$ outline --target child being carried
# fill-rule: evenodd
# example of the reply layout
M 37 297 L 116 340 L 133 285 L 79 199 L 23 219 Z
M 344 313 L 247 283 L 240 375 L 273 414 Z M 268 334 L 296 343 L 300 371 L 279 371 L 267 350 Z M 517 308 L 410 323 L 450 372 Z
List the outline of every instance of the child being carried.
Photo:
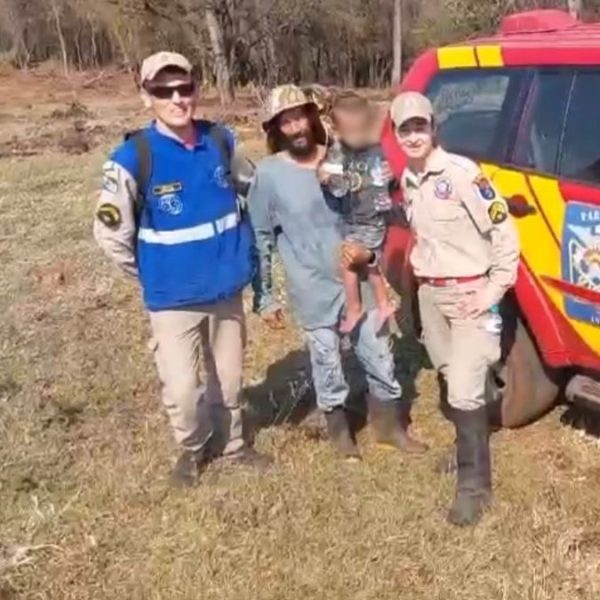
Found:
M 368 266 L 368 280 L 374 294 L 378 312 L 378 330 L 382 327 L 395 312 L 395 305 L 389 301 L 385 281 L 379 265 L 380 256 L 387 229 L 387 219 L 392 206 L 389 190 L 391 175 L 379 142 L 379 131 L 374 110 L 368 100 L 352 91 L 340 93 L 333 101 L 331 109 L 335 138 L 319 168 L 318 174 L 323 187 L 340 200 L 344 225 L 344 240 L 358 244 L 374 252 L 377 259 L 374 264 Z M 364 314 L 359 283 L 361 274 L 354 269 L 341 267 L 346 297 L 346 313 L 339 329 L 344 333 L 350 333 L 356 326 Z

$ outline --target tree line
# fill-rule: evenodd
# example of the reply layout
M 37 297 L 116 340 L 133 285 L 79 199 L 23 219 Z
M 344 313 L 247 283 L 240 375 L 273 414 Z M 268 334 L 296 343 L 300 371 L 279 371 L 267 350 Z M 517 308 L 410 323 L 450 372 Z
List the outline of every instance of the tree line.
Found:
M 25 70 L 47 60 L 59 61 L 63 71 L 101 68 L 116 64 L 132 70 L 146 54 L 158 49 L 167 48 L 183 52 L 193 60 L 204 83 L 208 85 L 217 84 L 224 101 L 229 100 L 235 87 L 249 84 L 268 85 L 284 80 L 297 82 L 318 81 L 327 85 L 382 86 L 397 78 L 413 57 L 424 48 L 495 30 L 502 16 L 515 11 L 549 7 L 583 11 L 583 17 L 593 17 L 600 7 L 600 0 L 574 0 L 0 0 L 0 61 Z

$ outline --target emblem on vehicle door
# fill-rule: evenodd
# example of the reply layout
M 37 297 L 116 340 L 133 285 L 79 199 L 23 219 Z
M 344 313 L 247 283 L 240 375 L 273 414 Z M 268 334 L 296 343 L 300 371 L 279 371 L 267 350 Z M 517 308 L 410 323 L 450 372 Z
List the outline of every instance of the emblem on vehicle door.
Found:
M 600 206 L 577 202 L 568 202 L 562 248 L 562 274 L 564 280 L 572 284 L 595 291 L 600 293 Z M 597 304 L 576 299 L 567 295 L 565 299 L 566 312 L 571 318 L 595 324 L 600 325 L 600 308 Z

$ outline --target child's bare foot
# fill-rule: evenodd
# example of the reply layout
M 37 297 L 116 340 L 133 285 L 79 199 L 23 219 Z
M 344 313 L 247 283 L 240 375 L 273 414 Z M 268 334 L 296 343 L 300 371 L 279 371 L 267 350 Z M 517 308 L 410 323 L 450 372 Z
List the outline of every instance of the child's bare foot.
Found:
M 357 311 L 347 311 L 345 317 L 342 321 L 340 325 L 340 333 L 348 334 L 352 332 L 358 324 L 365 312 L 362 309 Z
M 396 311 L 396 305 L 391 302 L 387 302 L 379 307 L 377 311 L 377 322 L 376 324 L 377 330 L 378 333 L 393 315 Z

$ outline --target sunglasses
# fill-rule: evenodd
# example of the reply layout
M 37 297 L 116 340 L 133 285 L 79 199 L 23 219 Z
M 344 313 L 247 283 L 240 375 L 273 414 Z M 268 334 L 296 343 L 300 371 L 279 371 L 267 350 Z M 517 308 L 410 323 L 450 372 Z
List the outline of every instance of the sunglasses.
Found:
M 174 86 L 147 86 L 146 89 L 150 95 L 158 99 L 164 100 L 171 99 L 176 91 L 181 98 L 190 98 L 194 93 L 196 88 L 195 83 L 191 82 Z

